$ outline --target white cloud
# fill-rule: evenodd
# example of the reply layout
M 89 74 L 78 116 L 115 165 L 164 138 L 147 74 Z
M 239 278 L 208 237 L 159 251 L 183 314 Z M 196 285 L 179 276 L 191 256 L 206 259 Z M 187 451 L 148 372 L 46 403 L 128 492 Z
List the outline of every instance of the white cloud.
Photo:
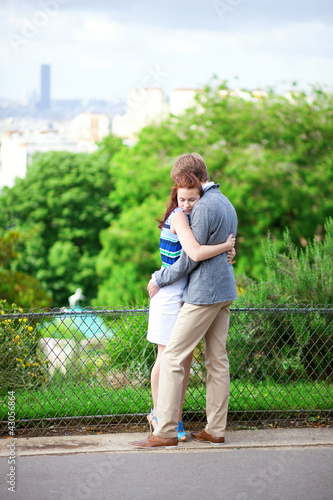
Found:
M 112 69 L 113 65 L 110 60 L 111 59 L 100 58 L 102 57 L 97 57 L 93 54 L 89 55 L 91 56 L 87 55 L 81 56 L 79 60 L 82 65 L 83 66 L 87 68 L 94 69 L 103 70 L 107 70 Z
M 90 97 L 110 98 L 126 92 L 128 88 L 141 85 L 147 73 L 146 68 L 158 65 L 163 69 L 164 75 L 159 84 L 168 91 L 176 87 L 191 87 L 202 86 L 216 73 L 223 79 L 232 80 L 234 76 L 239 76 L 239 85 L 250 88 L 268 85 L 283 80 L 298 80 L 302 83 L 317 82 L 333 85 L 333 33 L 329 14 L 326 22 L 319 16 L 309 19 L 313 3 L 303 1 L 304 11 L 298 22 L 294 4 L 281 3 L 255 0 L 251 4 L 243 0 L 225 22 L 218 19 L 210 1 L 198 0 L 179 2 L 179 10 L 175 0 L 153 4 L 146 0 L 138 4 L 126 0 L 124 4 L 112 2 L 104 3 L 103 11 L 98 0 L 86 5 L 85 9 L 79 8 L 80 2 L 71 1 L 43 23 L 41 16 L 39 26 L 33 24 L 41 4 L 37 7 L 26 2 L 20 11 L 17 6 L 20 2 L 7 2 L 7 6 L 1 6 L 4 15 L 0 14 L 0 30 L 5 36 L 0 42 L 0 54 L 4 76 L 0 82 L 0 97 L 22 97 L 27 88 L 39 88 L 39 65 L 45 62 L 52 65 L 52 95 L 57 98 Z M 10 42 L 9 33 L 14 33 L 23 40 L 15 47 Z M 24 27 L 30 22 L 36 31 L 29 36 L 24 36 Z M 263 5 L 269 5 L 276 18 L 269 17 L 268 9 L 263 9 Z M 165 12 L 168 3 L 170 12 Z M 16 8 L 17 16 L 13 14 Z
M 94 18 L 93 19 L 90 14 L 87 19 L 84 20 L 83 25 L 75 29 L 73 34 L 73 38 L 78 42 L 88 42 L 94 45 L 96 44 L 105 43 L 109 44 L 110 43 L 114 44 L 117 40 L 121 34 L 121 27 L 114 23 L 104 19 L 99 15 Z

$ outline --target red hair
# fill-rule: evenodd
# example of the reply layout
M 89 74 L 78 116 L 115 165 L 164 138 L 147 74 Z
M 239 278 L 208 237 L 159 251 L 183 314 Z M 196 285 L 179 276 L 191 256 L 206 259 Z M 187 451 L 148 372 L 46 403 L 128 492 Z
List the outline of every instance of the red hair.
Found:
M 182 188 L 189 189 L 198 189 L 201 198 L 203 193 L 202 186 L 200 182 L 197 177 L 193 174 L 189 172 L 183 172 L 176 178 L 175 183 L 171 191 L 169 199 L 166 205 L 166 210 L 162 218 L 156 220 L 159 222 L 158 227 L 161 229 L 171 213 L 178 205 L 177 197 L 178 189 Z

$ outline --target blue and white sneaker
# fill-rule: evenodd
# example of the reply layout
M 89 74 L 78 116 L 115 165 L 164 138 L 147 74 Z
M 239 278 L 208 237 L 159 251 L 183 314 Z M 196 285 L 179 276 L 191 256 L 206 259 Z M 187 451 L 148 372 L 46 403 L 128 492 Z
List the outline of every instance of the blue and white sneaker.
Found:
M 187 438 L 186 432 L 184 431 L 183 426 L 183 422 L 182 419 L 179 423 L 178 421 L 177 433 L 178 441 L 185 442 Z

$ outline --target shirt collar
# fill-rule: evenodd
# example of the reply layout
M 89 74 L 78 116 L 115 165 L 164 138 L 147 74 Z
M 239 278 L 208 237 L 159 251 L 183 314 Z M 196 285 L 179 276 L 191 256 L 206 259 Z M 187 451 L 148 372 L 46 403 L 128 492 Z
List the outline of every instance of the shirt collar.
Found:
M 209 181 L 211 182 L 202 183 L 202 187 L 204 192 L 206 191 L 215 184 L 213 181 Z

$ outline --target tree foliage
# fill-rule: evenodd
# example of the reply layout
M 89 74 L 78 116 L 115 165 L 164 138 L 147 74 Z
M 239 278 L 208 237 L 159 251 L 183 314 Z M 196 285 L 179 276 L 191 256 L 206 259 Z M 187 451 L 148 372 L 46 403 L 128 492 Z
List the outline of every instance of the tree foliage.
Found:
M 19 236 L 16 253 L 11 265 L 13 270 L 35 277 L 51 295 L 55 306 L 67 305 L 67 298 L 79 287 L 83 288 L 85 296 L 90 300 L 96 295 L 99 282 L 95 269 L 96 258 L 101 249 L 99 234 L 102 229 L 106 228 L 112 217 L 112 210 L 109 198 L 109 194 L 113 184 L 109 172 L 109 162 L 112 156 L 121 146 L 121 141 L 111 137 L 101 145 L 98 152 L 92 155 L 63 152 L 53 152 L 36 155 L 24 179 L 17 179 L 13 188 L 4 188 L 0 197 L 0 214 L 1 226 L 8 232 L 15 230 Z M 35 301 L 31 300 L 30 307 L 36 305 Z
M 15 269 L 14 263 L 17 256 L 16 248 L 20 239 L 20 234 L 14 231 L 9 231 L 0 236 L 0 295 L 2 302 L 6 301 L 10 304 L 15 300 L 20 307 L 29 308 L 33 305 L 35 307 L 42 308 L 50 306 L 51 302 L 51 297 L 42 287 L 40 283 L 33 277 Z
M 285 97 L 272 91 L 260 100 L 249 94 L 243 98 L 234 96 L 225 85 L 213 82 L 196 96 L 196 105 L 180 117 L 171 116 L 160 125 L 153 125 L 143 129 L 135 146 L 129 149 L 112 136 L 105 139 L 95 154 L 46 153 L 35 158 L 24 179 L 18 179 L 13 189 L 3 189 L 0 198 L 0 224 L 6 231 L 15 230 L 21 234 L 16 256 L 11 263 L 11 269 L 35 277 L 53 296 L 53 305 L 64 305 L 77 286 L 82 288 L 88 301 L 96 305 L 112 306 L 144 303 L 147 299 L 146 284 L 151 273 L 161 265 L 158 249 L 159 232 L 155 218 L 162 215 L 172 183 L 169 172 L 179 155 L 195 151 L 204 156 L 211 177 L 235 206 L 239 221 L 235 272 L 258 279 L 266 274 L 266 263 L 261 242 L 269 233 L 278 250 L 283 247 L 283 232 L 288 226 L 291 241 L 298 250 L 315 236 L 323 240 L 325 219 L 333 213 L 333 155 L 332 148 L 333 126 L 333 96 L 315 87 L 309 95 L 296 92 Z
M 283 243 L 283 231 L 288 226 L 292 242 L 298 249 L 316 234 L 319 239 L 324 236 L 324 221 L 332 213 L 333 159 L 331 139 L 333 135 L 333 96 L 315 88 L 310 96 L 303 93 L 295 93 L 288 97 L 279 96 L 272 91 L 266 98 L 246 100 L 232 96 L 223 84 L 217 87 L 209 86 L 197 96 L 197 105 L 180 117 L 171 117 L 159 126 L 151 126 L 142 130 L 137 144 L 128 151 L 120 151 L 111 161 L 111 171 L 115 187 L 111 194 L 112 205 L 117 209 L 117 218 L 102 235 L 103 248 L 98 258 L 98 273 L 103 279 L 95 304 L 115 305 L 136 302 L 142 297 L 146 297 L 146 283 L 150 275 L 160 264 L 158 253 L 158 233 L 154 219 L 162 214 L 171 186 L 170 171 L 178 155 L 194 151 L 198 152 L 205 158 L 211 178 L 220 184 L 221 189 L 234 205 L 238 214 L 237 254 L 235 271 L 257 279 L 265 273 L 265 262 L 261 241 L 269 232 L 279 248 Z

